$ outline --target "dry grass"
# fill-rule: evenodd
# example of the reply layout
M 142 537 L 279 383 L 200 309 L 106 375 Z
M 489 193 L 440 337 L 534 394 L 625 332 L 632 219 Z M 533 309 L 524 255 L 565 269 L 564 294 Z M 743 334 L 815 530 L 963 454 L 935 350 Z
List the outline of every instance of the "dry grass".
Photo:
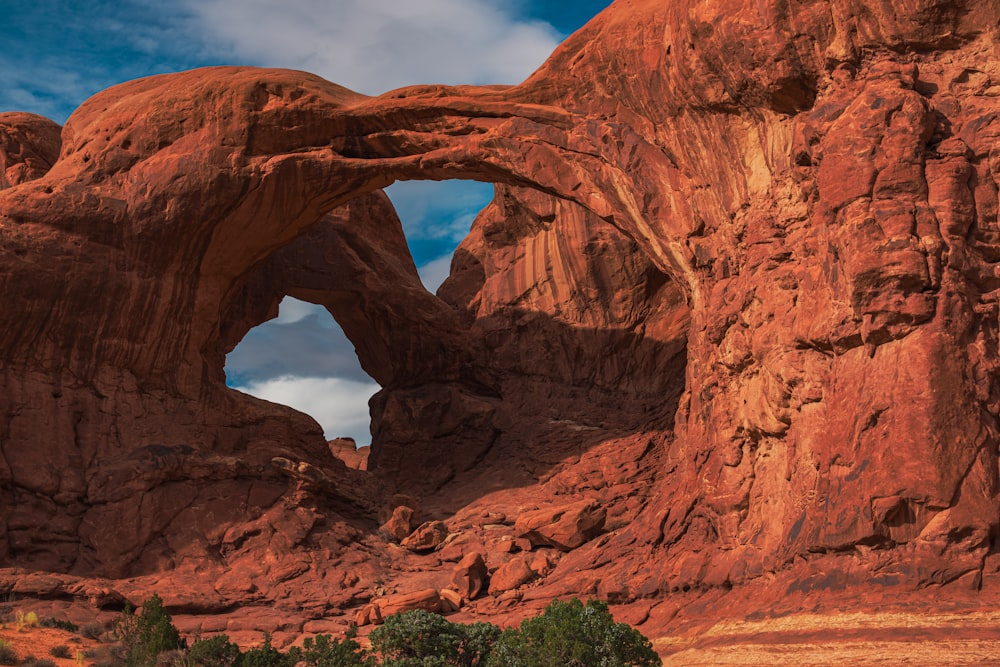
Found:
M 850 641 L 823 643 L 759 644 L 749 643 L 705 649 L 689 649 L 670 656 L 664 661 L 665 665 L 794 665 L 798 666 L 825 665 L 993 665 L 1000 664 L 1000 640 L 942 640 L 929 642 L 917 641 Z

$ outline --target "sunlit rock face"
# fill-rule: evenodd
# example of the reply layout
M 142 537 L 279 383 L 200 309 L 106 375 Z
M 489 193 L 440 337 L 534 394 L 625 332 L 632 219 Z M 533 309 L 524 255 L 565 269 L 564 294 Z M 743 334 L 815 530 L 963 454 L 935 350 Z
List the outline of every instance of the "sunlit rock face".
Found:
M 563 44 L 531 79 L 515 87 L 412 87 L 371 99 L 299 71 L 212 68 L 124 83 L 89 99 L 66 123 L 59 143 L 49 122 L 24 114 L 0 114 L 0 276 L 6 306 L 0 313 L 0 478 L 4 486 L 1 555 L 8 566 L 58 574 L 54 588 L 83 597 L 94 576 L 118 578 L 126 591 L 170 581 L 177 608 L 224 610 L 259 599 L 291 601 L 314 616 L 370 600 L 376 577 L 416 591 L 442 585 L 415 579 L 414 571 L 451 573 L 441 560 L 384 549 L 377 528 L 401 504 L 446 524 L 456 536 L 440 552 L 485 553 L 491 571 L 514 556 L 519 514 L 596 498 L 606 511 L 601 535 L 557 557 L 513 616 L 556 594 L 602 595 L 659 629 L 674 623 L 662 600 L 670 594 L 735 596 L 777 576 L 785 597 L 873 582 L 904 592 L 952 582 L 969 589 L 992 585 L 990 553 L 997 526 L 998 203 L 1000 88 L 995 2 L 916 2 L 675 3 L 620 0 Z M 311 418 L 225 388 L 223 358 L 250 328 L 271 317 L 285 294 L 326 306 L 355 345 L 362 367 L 385 388 L 372 400 L 373 440 L 368 472 L 349 470 L 333 455 Z M 422 289 L 398 220 L 380 189 L 400 178 L 494 181 L 497 195 L 476 221 L 437 297 Z M 502 613 L 482 602 L 470 614 Z

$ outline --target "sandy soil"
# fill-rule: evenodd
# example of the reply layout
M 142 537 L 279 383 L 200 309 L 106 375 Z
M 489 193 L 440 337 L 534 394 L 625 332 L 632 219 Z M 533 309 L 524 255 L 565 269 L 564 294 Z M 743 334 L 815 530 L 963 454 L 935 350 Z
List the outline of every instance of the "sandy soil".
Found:
M 33 627 L 25 627 L 18 631 L 14 623 L 6 623 L 0 630 L 0 639 L 10 644 L 21 661 L 30 656 L 40 659 L 49 659 L 59 666 L 94 665 L 94 660 L 82 657 L 84 653 L 102 646 L 98 641 L 85 638 L 77 634 L 55 628 Z M 51 653 L 51 649 L 58 646 L 67 646 L 70 658 L 56 658 Z M 78 662 L 76 658 L 77 653 L 81 653 L 82 662 Z
M 874 613 L 822 614 L 799 614 L 765 620 L 721 622 L 695 637 L 664 636 L 653 639 L 654 647 L 665 656 L 665 665 L 1000 665 L 1000 611 L 959 614 Z

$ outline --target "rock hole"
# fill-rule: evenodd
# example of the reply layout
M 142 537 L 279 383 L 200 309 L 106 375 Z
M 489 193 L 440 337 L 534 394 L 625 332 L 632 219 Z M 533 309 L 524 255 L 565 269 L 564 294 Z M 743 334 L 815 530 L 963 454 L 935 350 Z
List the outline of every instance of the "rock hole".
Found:
M 448 275 L 455 249 L 468 234 L 473 221 L 478 214 L 491 200 L 494 194 L 494 184 L 471 181 L 448 180 L 444 181 L 399 181 L 385 189 L 399 215 L 410 251 L 426 290 L 434 293 Z
M 312 416 L 321 426 L 327 439 L 352 438 L 359 447 L 371 444 L 368 400 L 381 388 L 362 369 L 354 348 L 341 328 L 325 308 L 286 296 L 281 302 L 278 316 L 251 329 L 227 356 L 225 366 L 227 385 L 251 395 L 273 402 L 283 404 Z
M 227 386 L 262 399 L 288 406 L 313 417 L 322 428 L 333 452 L 350 465 L 354 448 L 362 449 L 371 443 L 372 428 L 369 401 L 382 387 L 363 370 L 356 349 L 330 312 L 337 312 L 340 318 L 343 303 L 328 307 L 292 298 L 289 294 L 312 301 L 310 289 L 323 293 L 324 288 L 317 284 L 310 288 L 298 286 L 284 293 L 277 316 L 247 331 L 226 356 L 225 369 Z M 404 182 L 389 188 L 388 192 L 399 215 L 413 262 L 425 287 L 434 293 L 447 276 L 457 245 L 468 233 L 474 217 L 493 198 L 493 185 L 473 182 Z M 361 316 L 360 321 L 344 322 L 354 336 L 363 335 L 364 320 Z M 359 348 L 364 359 L 372 356 L 372 350 Z M 381 371 L 392 372 L 384 367 L 374 371 L 378 377 Z M 320 295 L 315 303 L 326 303 Z

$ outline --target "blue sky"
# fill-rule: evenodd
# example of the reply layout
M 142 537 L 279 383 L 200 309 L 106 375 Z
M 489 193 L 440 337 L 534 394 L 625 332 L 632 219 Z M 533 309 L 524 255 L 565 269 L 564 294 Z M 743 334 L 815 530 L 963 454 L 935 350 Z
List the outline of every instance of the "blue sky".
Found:
M 30 111 L 62 123 L 87 97 L 116 83 L 145 76 L 219 64 L 283 67 L 306 70 L 363 93 L 376 95 L 400 86 L 425 83 L 512 84 L 520 82 L 542 63 L 558 43 L 609 4 L 610 0 L 180 0 L 168 2 L 158 0 L 0 0 L 5 30 L 0 60 L 0 111 Z M 278 318 L 253 330 L 227 359 L 229 384 L 262 397 L 298 407 L 318 419 L 329 437 L 348 434 L 363 444 L 369 442 L 367 400 L 378 388 L 361 370 L 352 347 L 324 309 L 286 298 Z M 492 197 L 492 185 L 472 182 L 400 182 L 386 189 L 401 217 L 414 260 L 427 287 L 433 292 L 446 275 L 452 254 L 476 214 Z

